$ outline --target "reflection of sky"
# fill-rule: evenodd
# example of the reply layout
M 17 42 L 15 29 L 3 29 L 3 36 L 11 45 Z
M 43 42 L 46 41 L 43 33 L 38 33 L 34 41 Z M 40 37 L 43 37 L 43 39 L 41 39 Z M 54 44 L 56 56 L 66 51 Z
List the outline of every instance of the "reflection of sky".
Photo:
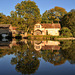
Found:
M 40 62 L 40 64 L 38 69 L 35 74 L 34 72 L 34 75 L 75 75 L 75 65 L 70 64 L 67 60 L 64 64 L 56 66 L 55 66 L 52 64 L 48 62 L 46 62 L 41 58 L 39 58 Z M 10 64 L 12 57 L 16 57 L 13 55 L 7 55 L 2 58 L 0 58 L 0 75 L 23 75 L 15 70 L 15 65 L 12 65 Z
M 64 62 L 66 63 L 61 65 L 55 66 L 52 64 L 48 62 L 45 62 L 42 58 L 40 64 L 38 71 L 37 69 L 37 74 L 35 75 L 75 75 L 75 65 L 73 66 L 74 65 L 70 65 L 70 63 L 68 61 Z
M 0 58 L 0 75 L 22 75 L 15 70 L 15 65 L 11 65 L 11 61 L 12 57 L 16 57 L 13 55 L 7 55 L 2 58 Z

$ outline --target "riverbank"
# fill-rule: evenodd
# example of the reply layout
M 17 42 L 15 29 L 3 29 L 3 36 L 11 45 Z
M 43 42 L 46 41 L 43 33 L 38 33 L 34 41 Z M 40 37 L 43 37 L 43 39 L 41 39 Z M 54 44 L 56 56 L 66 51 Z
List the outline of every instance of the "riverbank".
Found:
M 32 36 L 28 36 L 28 39 L 37 40 L 37 39 L 41 40 L 39 39 L 48 40 L 75 40 L 75 38 L 73 37 L 69 37 L 59 36 L 55 36 L 45 35 L 41 36 L 43 35 L 30 35 Z

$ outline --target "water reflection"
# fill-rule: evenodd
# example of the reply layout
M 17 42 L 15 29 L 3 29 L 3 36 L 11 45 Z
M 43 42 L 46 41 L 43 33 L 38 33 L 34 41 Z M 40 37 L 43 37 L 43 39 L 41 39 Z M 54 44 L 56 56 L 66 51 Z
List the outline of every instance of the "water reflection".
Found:
M 59 41 L 61 42 L 57 41 L 49 41 L 51 40 L 47 41 L 39 41 L 35 40 L 31 41 L 33 40 L 28 40 L 24 39 L 20 40 L 21 41 L 14 39 L 11 40 L 13 41 L 0 41 L 0 58 L 1 58 L 6 55 L 14 54 L 15 58 L 14 56 L 11 60 L 11 64 L 16 66 L 15 67 L 15 68 L 17 72 L 21 72 L 23 74 L 30 74 L 37 73 L 35 72 L 39 69 L 40 63 L 39 57 L 40 59 L 41 57 L 44 61 L 49 62 L 49 63 L 54 65 L 54 66 L 63 64 L 67 61 L 71 64 L 75 64 L 75 41 Z
M 60 50 L 60 45 L 59 47 L 60 43 L 59 41 L 34 41 L 34 48 L 36 51 L 45 50 L 53 50 L 51 51 L 56 50 Z

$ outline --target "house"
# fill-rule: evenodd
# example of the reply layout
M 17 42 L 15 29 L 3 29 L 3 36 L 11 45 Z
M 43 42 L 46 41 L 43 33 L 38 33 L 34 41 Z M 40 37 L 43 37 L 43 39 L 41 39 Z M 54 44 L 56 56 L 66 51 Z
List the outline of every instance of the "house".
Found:
M 34 35 L 46 35 L 59 36 L 59 30 L 61 29 L 61 25 L 59 23 L 55 24 L 56 23 L 48 24 L 38 24 L 40 23 L 34 25 Z
M 10 24 L 0 24 L 0 35 L 2 35 L 2 37 L 5 37 L 9 35 L 11 36 L 13 37 L 17 36 L 15 35 L 18 34 L 17 29 L 17 27 L 12 27 L 12 25 Z M 10 35 L 10 34 L 11 34 L 12 35 Z
M 1 34 L 4 38 L 5 37 L 12 33 L 12 25 L 10 24 L 0 24 L 0 36 Z

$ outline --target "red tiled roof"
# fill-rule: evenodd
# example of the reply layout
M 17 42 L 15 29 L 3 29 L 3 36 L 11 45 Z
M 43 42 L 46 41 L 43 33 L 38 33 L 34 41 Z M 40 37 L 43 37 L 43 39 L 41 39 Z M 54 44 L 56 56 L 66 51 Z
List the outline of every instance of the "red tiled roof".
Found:
M 55 24 L 54 23 L 52 24 L 44 24 L 46 23 L 40 25 L 42 25 L 42 28 L 61 28 L 61 25 L 59 23 Z

